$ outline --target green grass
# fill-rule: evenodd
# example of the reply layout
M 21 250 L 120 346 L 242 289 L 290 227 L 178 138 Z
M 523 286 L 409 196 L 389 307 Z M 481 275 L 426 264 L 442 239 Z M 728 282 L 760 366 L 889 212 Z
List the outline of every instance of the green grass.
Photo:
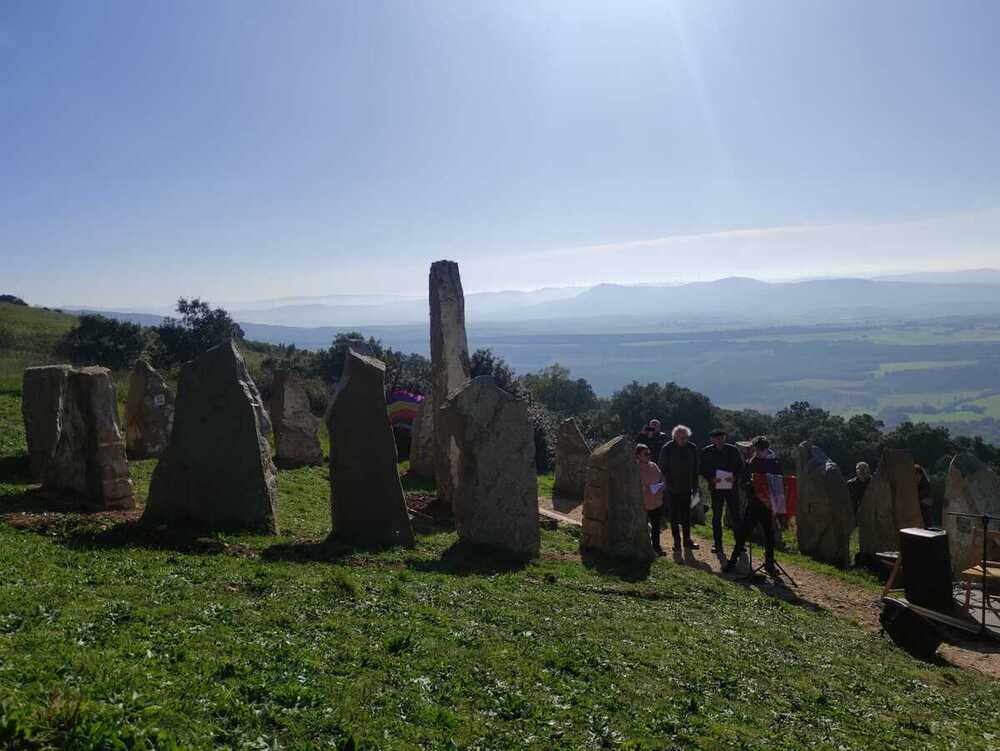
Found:
M 22 373 L 25 367 L 58 362 L 58 357 L 53 351 L 59 339 L 76 324 L 76 317 L 53 311 L 14 305 L 0 302 L 0 389 L 0 393 L 20 394 Z
M 330 527 L 327 469 L 307 468 L 279 473 L 281 536 L 225 535 L 206 540 L 168 541 L 156 533 L 93 516 L 50 514 L 31 530 L 0 524 L 0 748 L 164 748 L 609 749 L 996 748 L 1000 686 L 979 674 L 911 658 L 884 640 L 825 612 L 781 602 L 703 571 L 661 559 L 647 569 L 598 560 L 580 561 L 574 530 L 542 531 L 542 558 L 526 565 L 460 546 L 450 529 L 417 524 L 417 548 L 366 551 L 320 544 Z M 0 392 L 0 514 L 38 503 L 27 478 L 19 393 Z M 130 464 L 139 500 L 144 499 L 155 460 Z

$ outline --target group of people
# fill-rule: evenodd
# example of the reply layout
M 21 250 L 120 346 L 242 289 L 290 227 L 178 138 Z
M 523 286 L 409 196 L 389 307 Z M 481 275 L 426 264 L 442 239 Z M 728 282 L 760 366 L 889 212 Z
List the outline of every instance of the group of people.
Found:
M 652 419 L 638 435 L 635 449 L 653 546 L 658 555 L 664 555 L 660 542 L 664 514 L 668 514 L 675 552 L 700 547 L 691 537 L 691 511 L 696 502 L 700 477 L 705 479 L 711 492 L 714 552 L 723 559 L 723 509 L 727 510 L 736 534 L 736 544 L 723 570 L 732 572 L 756 523 L 760 523 L 764 529 L 765 567 L 770 573 L 774 568 L 773 516 L 770 503 L 757 478 L 782 475 L 781 466 L 766 437 L 759 437 L 753 441 L 753 452 L 747 462 L 736 446 L 728 442 L 726 431 L 720 428 L 710 432 L 710 443 L 699 450 L 694 443 L 691 429 L 684 425 L 675 426 L 668 437 L 662 430 L 660 420 Z M 745 508 L 741 503 L 741 491 L 748 501 Z

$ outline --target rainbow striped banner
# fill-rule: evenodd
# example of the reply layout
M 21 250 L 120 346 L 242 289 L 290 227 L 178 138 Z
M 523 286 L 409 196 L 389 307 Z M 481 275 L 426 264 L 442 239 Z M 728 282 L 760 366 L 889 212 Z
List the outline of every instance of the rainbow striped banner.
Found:
M 387 409 L 391 426 L 404 431 L 410 431 L 420 404 L 425 398 L 421 395 L 415 394 L 398 388 L 390 394 L 387 404 Z

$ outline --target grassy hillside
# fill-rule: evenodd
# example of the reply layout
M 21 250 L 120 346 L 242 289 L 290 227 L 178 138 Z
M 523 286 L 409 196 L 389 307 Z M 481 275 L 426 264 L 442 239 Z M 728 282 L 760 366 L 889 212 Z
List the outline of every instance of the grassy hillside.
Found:
M 230 535 L 198 540 L 168 539 L 122 518 L 38 513 L 41 504 L 27 478 L 18 384 L 0 392 L 0 675 L 0 748 L 238 748 L 621 749 L 996 748 L 1000 686 L 979 674 L 914 660 L 891 644 L 823 611 L 781 602 L 691 567 L 659 559 L 648 571 L 579 558 L 573 532 L 545 530 L 542 559 L 526 566 L 461 548 L 452 530 L 418 524 L 418 547 L 373 553 L 321 545 L 329 529 L 327 469 L 286 470 L 279 475 L 281 537 Z M 144 500 L 154 461 L 131 464 L 140 502 Z

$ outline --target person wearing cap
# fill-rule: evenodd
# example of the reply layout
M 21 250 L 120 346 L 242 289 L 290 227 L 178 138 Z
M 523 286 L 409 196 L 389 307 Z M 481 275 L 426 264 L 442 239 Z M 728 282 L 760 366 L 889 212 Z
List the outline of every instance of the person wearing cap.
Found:
M 754 454 L 746 463 L 742 475 L 742 486 L 748 497 L 748 503 L 740 525 L 736 531 L 736 543 L 729 560 L 723 568 L 723 572 L 728 573 L 734 570 L 736 563 L 745 550 L 747 540 L 751 535 L 754 525 L 760 523 L 764 532 L 765 556 L 765 568 L 770 574 L 775 571 L 773 514 L 768 500 L 759 497 L 755 491 L 753 481 L 754 475 L 782 475 L 783 471 L 775 453 L 770 450 L 770 442 L 764 435 L 753 440 Z
M 711 442 L 702 449 L 699 463 L 701 473 L 711 489 L 712 509 L 712 524 L 714 544 L 713 553 L 723 556 L 723 508 L 727 508 L 734 529 L 739 529 L 740 525 L 739 481 L 744 468 L 744 461 L 737 447 L 726 441 L 727 435 L 724 429 L 718 428 L 709 434 Z
M 649 448 L 652 461 L 657 462 L 661 448 L 669 440 L 669 436 L 662 432 L 660 420 L 654 418 L 645 426 L 637 442 L 645 444 Z
M 663 473 L 666 486 L 671 523 L 674 551 L 681 551 L 683 533 L 683 548 L 696 549 L 700 546 L 691 539 L 690 526 L 690 514 L 692 497 L 698 487 L 698 466 L 699 452 L 691 440 L 692 430 L 684 425 L 676 425 L 672 431 L 672 439 L 663 446 L 659 453 L 658 464 Z

